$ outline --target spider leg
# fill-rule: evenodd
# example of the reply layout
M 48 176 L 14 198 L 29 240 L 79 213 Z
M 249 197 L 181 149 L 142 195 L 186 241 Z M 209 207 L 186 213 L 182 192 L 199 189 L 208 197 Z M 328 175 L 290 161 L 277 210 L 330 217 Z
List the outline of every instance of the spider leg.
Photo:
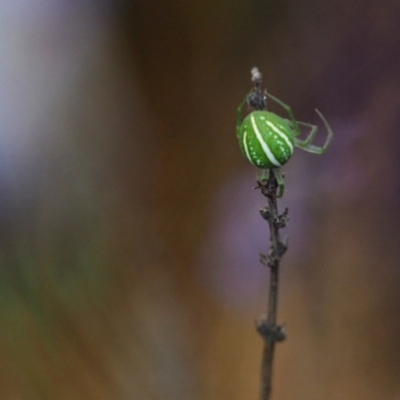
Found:
M 278 184 L 277 197 L 280 198 L 283 196 L 284 192 L 284 176 L 281 170 L 282 169 L 277 168 L 272 170 L 274 171 L 273 172 L 277 181 Z
M 245 105 L 247 104 L 249 95 L 253 92 L 251 90 L 242 101 L 239 106 L 237 110 L 237 118 L 236 133 L 238 138 L 239 138 L 239 134 L 240 128 L 242 124 L 243 120 L 243 113 Z
M 270 170 L 268 169 L 258 169 L 257 172 L 257 180 L 262 183 L 266 183 L 268 181 L 270 174 Z
M 311 143 L 303 147 L 304 146 L 298 146 L 302 149 L 311 153 L 318 154 L 322 154 L 327 150 L 331 143 L 333 138 L 333 132 L 330 126 L 323 115 L 317 110 L 315 110 L 323 122 L 328 133 L 328 135 L 324 144 L 322 147 L 313 145 Z
M 272 94 L 267 93 L 267 97 L 282 107 L 288 114 L 293 125 L 294 132 L 295 136 L 300 136 L 301 132 L 299 125 L 295 118 L 294 114 L 292 110 L 288 105 L 284 103 L 279 99 L 274 96 L 270 95 Z
M 241 125 L 243 121 L 243 111 L 245 106 L 247 102 L 247 95 L 243 100 L 239 106 L 237 110 L 237 119 L 236 132 L 238 138 L 239 136 L 239 132 Z
M 310 132 L 304 140 L 302 140 L 295 138 L 295 143 L 296 147 L 303 148 L 304 148 L 310 145 L 314 139 L 318 130 L 318 128 L 317 126 L 301 122 L 298 121 L 298 124 L 302 126 L 306 126 L 311 128 Z

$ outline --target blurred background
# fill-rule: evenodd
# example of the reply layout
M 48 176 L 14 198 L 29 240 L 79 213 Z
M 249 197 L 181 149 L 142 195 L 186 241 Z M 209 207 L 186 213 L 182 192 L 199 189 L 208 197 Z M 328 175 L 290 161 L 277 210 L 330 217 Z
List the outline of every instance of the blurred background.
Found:
M 298 120 L 320 124 L 314 109 L 322 111 L 336 132 L 333 144 L 323 157 L 297 151 L 286 168 L 286 193 L 279 206 L 290 208 L 290 247 L 282 265 L 279 320 L 287 324 L 288 340 L 277 348 L 274 382 L 274 400 L 353 400 L 400 399 L 400 178 L 400 134 L 400 3 L 396 0 L 302 0 L 223 0 L 199 2 L 143 0 L 2 0 L 0 7 L 0 398 L 6 400 L 160 399 L 245 400 L 258 398 L 262 342 L 254 328 L 254 319 L 267 309 L 268 270 L 258 263 L 258 253 L 268 249 L 268 230 L 258 213 L 266 200 L 254 189 L 256 170 L 241 156 L 235 134 L 236 108 L 251 88 L 250 68 L 259 66 L 269 91 L 291 105 Z M 321 128 L 315 144 L 323 144 L 327 133 Z M 271 104 L 271 110 L 284 114 Z

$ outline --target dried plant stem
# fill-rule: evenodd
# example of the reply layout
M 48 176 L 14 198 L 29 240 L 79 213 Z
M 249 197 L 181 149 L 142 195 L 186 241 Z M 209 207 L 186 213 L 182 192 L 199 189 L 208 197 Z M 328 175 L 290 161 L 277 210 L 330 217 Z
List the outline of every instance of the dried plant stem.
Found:
M 275 347 L 276 342 L 284 340 L 286 336 L 284 327 L 277 325 L 278 297 L 279 269 L 280 261 L 287 248 L 285 241 L 281 241 L 279 230 L 286 225 L 288 218 L 288 211 L 286 208 L 282 215 L 278 214 L 277 199 L 278 184 L 272 169 L 266 181 L 258 181 L 258 187 L 262 193 L 268 200 L 268 206 L 260 210 L 261 216 L 269 222 L 270 236 L 270 248 L 268 256 L 261 254 L 260 259 L 263 264 L 269 267 L 270 271 L 269 299 L 268 304 L 268 314 L 260 317 L 256 323 L 258 331 L 264 340 L 264 345 L 261 370 L 261 387 L 260 400 L 270 400 L 271 396 L 273 364 Z

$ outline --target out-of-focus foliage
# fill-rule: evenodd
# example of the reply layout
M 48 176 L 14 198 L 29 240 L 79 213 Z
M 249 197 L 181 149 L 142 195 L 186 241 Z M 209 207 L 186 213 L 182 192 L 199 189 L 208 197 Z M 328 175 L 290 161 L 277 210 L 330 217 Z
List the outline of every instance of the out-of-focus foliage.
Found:
M 298 152 L 285 168 L 287 189 L 281 205 L 290 207 L 290 250 L 283 264 L 280 319 L 287 322 L 290 339 L 278 347 L 274 390 L 277 400 L 328 399 L 359 400 L 394 399 L 400 397 L 400 347 L 397 338 L 400 327 L 399 265 L 399 138 L 397 125 L 400 106 L 400 6 L 397 1 L 243 1 L 190 2 L 178 1 L 6 1 L 0 4 L 0 322 L 0 397 L 5 400 L 156 399 L 257 399 L 261 342 L 254 329 L 253 318 L 266 310 L 267 271 L 258 265 L 258 252 L 267 249 L 268 232 L 257 212 L 263 200 L 252 188 L 256 173 L 241 156 L 235 135 L 235 109 L 251 87 L 249 70 L 256 64 L 263 73 L 267 89 L 292 106 L 299 121 L 318 122 L 313 108 L 321 109 L 336 133 L 332 148 L 321 158 Z

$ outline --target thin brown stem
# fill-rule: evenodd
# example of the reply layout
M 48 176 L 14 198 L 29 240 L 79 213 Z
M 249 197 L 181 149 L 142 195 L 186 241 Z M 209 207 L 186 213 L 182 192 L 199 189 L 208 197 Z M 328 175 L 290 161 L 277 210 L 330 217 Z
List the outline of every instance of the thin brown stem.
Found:
M 277 201 L 278 184 L 272 169 L 269 174 L 269 178 L 265 181 L 258 181 L 258 187 L 262 193 L 268 200 L 268 206 L 264 208 L 260 211 L 263 218 L 268 221 L 270 232 L 270 248 L 268 256 L 261 254 L 261 262 L 270 268 L 270 278 L 268 308 L 268 314 L 260 317 L 257 322 L 257 329 L 264 340 L 264 345 L 261 370 L 261 387 L 260 400 L 271 400 L 273 367 L 275 347 L 276 342 L 284 340 L 286 336 L 284 327 L 277 325 L 278 297 L 279 269 L 280 260 L 287 248 L 286 242 L 281 241 L 279 230 L 285 226 L 288 218 L 288 212 L 287 208 L 281 216 L 278 212 Z

